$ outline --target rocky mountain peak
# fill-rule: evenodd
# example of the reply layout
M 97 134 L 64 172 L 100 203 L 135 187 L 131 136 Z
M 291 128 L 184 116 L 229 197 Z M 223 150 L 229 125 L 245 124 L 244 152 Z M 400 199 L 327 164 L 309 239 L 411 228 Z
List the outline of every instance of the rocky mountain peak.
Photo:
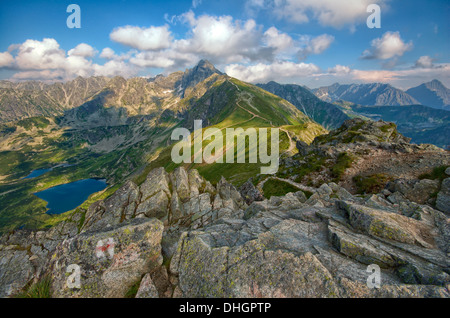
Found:
M 220 73 L 222 73 L 218 71 L 213 64 L 208 61 L 208 60 L 203 59 L 198 62 L 198 64 L 193 68 L 197 70 L 202 69 L 208 69 L 214 72 Z
M 436 79 L 435 79 L 428 83 L 424 83 L 431 88 L 438 89 L 446 89 L 445 85 L 440 81 Z
M 214 74 L 223 75 L 223 73 L 216 69 L 213 64 L 206 60 L 201 60 L 196 66 L 191 69 L 186 70 L 179 82 L 177 83 L 179 92 L 183 98 L 187 88 L 190 88 L 195 86 L 209 77 Z
M 448 110 L 450 106 L 450 90 L 443 83 L 436 79 L 435 79 L 430 82 L 422 84 L 416 87 L 411 88 L 408 90 L 406 92 L 415 98 L 423 105 L 429 106 L 435 108 L 445 109 Z

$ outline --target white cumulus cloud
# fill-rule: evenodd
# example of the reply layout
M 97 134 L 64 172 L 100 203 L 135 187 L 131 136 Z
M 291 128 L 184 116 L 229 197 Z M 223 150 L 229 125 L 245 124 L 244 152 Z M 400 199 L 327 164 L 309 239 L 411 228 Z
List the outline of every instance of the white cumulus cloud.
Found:
M 116 76 L 122 76 L 127 77 L 132 76 L 137 74 L 137 69 L 134 67 L 123 61 L 115 60 L 111 60 L 102 65 L 94 64 L 92 68 L 93 70 L 93 75 L 98 76 L 109 76 L 107 77 Z
M 109 59 L 114 59 L 116 55 L 115 56 L 115 51 L 108 47 L 106 48 L 104 48 L 100 54 L 101 59 L 102 58 Z
M 258 51 L 261 37 L 262 37 L 261 30 L 252 19 L 248 20 L 243 23 L 236 21 L 230 16 L 220 16 L 220 17 L 205 15 L 196 18 L 192 15 L 187 15 L 186 18 L 189 22 L 192 29 L 192 37 L 177 41 L 175 48 L 180 52 L 195 53 L 215 61 L 222 60 L 229 62 L 241 60 L 243 58 L 251 58 L 258 55 Z
M 17 66 L 21 69 L 54 69 L 63 68 L 65 63 L 65 52 L 60 47 L 57 41 L 51 38 L 45 38 L 41 41 L 27 39 L 23 44 L 17 46 L 18 53 L 15 58 Z
M 328 73 L 333 74 L 349 74 L 351 71 L 350 67 L 341 65 L 337 65 L 333 67 L 328 69 Z
M 111 40 L 133 48 L 145 51 L 150 50 L 159 50 L 168 48 L 171 44 L 172 38 L 171 33 L 168 26 L 167 25 L 159 27 L 152 26 L 148 28 L 143 28 L 135 26 L 126 26 L 117 28 L 112 31 L 110 35 Z
M 377 59 L 384 60 L 389 59 L 395 57 L 400 57 L 406 52 L 412 49 L 413 45 L 412 41 L 406 43 L 402 40 L 399 32 L 389 32 L 384 33 L 382 37 L 372 40 L 371 44 L 371 48 L 363 52 L 362 57 L 364 59 Z
M 27 40 L 23 43 L 10 46 L 11 53 L 8 52 L 0 53 L 0 66 L 8 66 L 12 65 L 19 71 L 14 74 L 12 78 L 18 80 L 28 80 L 63 81 L 72 79 L 78 76 L 88 77 L 95 75 L 113 76 L 116 75 L 129 76 L 137 74 L 137 68 L 126 62 L 121 61 L 119 57 L 115 56 L 112 50 L 102 51 L 103 56 L 117 57 L 117 60 L 112 60 L 102 65 L 96 64 L 90 59 L 96 55 L 97 51 L 88 44 L 82 43 L 71 49 L 66 53 L 55 39 L 50 38 L 46 38 L 41 41 L 35 40 Z
M 429 56 L 421 56 L 415 63 L 415 67 L 418 68 L 433 68 L 434 66 L 433 62 L 435 61 Z
M 225 70 L 228 75 L 235 77 L 241 80 L 253 83 L 262 83 L 274 80 L 285 80 L 302 77 L 305 77 L 315 73 L 319 72 L 320 68 L 313 64 L 301 63 L 297 63 L 286 61 L 278 61 L 271 64 L 267 64 L 259 63 L 255 65 L 245 66 L 246 65 L 233 64 L 226 67 Z
M 85 43 L 78 44 L 75 48 L 68 51 L 68 55 L 71 56 L 90 57 L 94 57 L 97 53 L 97 51 L 91 46 Z
M 140 52 L 130 59 L 130 62 L 135 65 L 140 67 L 161 68 L 169 68 L 175 64 L 174 59 L 164 54 L 152 52 Z
M 123 53 L 119 55 L 115 53 L 115 51 L 108 47 L 107 47 L 103 49 L 99 56 L 102 58 L 109 60 L 113 60 L 122 61 L 129 60 L 131 56 L 135 53 L 135 50 L 131 50 L 126 53 Z
M 175 19 L 189 27 L 190 31 L 186 33 L 186 37 L 174 40 L 168 49 L 157 51 L 145 51 L 137 52 L 129 61 L 135 65 L 142 67 L 168 68 L 172 70 L 191 65 L 201 59 L 207 59 L 216 64 L 222 65 L 232 63 L 263 62 L 273 62 L 278 54 L 287 54 L 295 45 L 293 39 L 287 34 L 280 31 L 273 26 L 264 32 L 263 26 L 259 25 L 252 19 L 242 21 L 234 19 L 230 16 L 213 16 L 205 14 L 197 17 L 193 11 L 188 11 Z
M 298 52 L 298 58 L 302 60 L 308 56 L 312 54 L 320 54 L 329 48 L 335 38 L 332 35 L 324 34 L 319 36 L 312 38 L 308 36 L 303 36 L 301 40 L 302 44 L 302 48 Z
M 282 51 L 287 49 L 293 46 L 294 44 L 292 37 L 285 33 L 280 32 L 277 28 L 273 27 L 270 27 L 264 34 L 264 39 L 267 46 L 275 48 L 278 51 Z
M 0 52 L 0 68 L 7 67 L 9 67 L 13 65 L 14 61 L 14 59 L 12 55 L 8 52 Z

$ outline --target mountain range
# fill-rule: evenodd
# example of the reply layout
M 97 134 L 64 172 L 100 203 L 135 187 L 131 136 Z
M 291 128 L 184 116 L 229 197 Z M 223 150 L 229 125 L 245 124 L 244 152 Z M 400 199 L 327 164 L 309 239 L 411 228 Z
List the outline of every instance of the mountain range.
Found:
M 344 100 L 363 105 L 385 106 L 406 105 L 419 104 L 419 102 L 401 90 L 395 88 L 389 84 L 378 83 L 364 84 L 355 84 L 341 85 L 337 83 L 330 86 L 318 88 L 313 90 L 315 95 L 325 101 L 332 102 L 339 100 Z
M 102 98 L 102 105 L 108 107 L 112 106 L 125 108 L 129 116 L 140 115 L 147 115 L 157 110 L 163 110 L 177 104 L 182 99 L 192 94 L 199 96 L 203 94 L 205 89 L 195 92 L 194 87 L 200 82 L 214 74 L 220 76 L 227 75 L 217 70 L 209 61 L 202 60 L 193 68 L 184 72 L 176 72 L 167 76 L 159 75 L 153 78 L 134 78 L 127 80 L 121 77 L 95 77 L 85 78 L 79 77 L 74 80 L 63 83 L 48 84 L 34 81 L 20 82 L 0 81 L 0 123 L 10 122 L 36 116 L 61 116 L 68 110 L 75 108 L 95 99 Z M 290 102 L 312 119 L 327 128 L 335 128 L 348 118 L 335 107 L 331 103 L 341 100 L 364 106 L 399 106 L 420 104 L 435 108 L 448 110 L 450 106 L 450 91 L 438 79 L 403 91 L 388 84 L 377 83 L 341 85 L 337 83 L 330 86 L 309 90 L 305 87 L 298 85 L 283 85 L 272 82 L 256 85 Z M 315 99 L 313 94 L 321 100 Z
M 302 86 L 290 84 L 279 84 L 275 82 L 270 82 L 266 84 L 256 84 L 260 87 L 289 101 L 304 113 L 326 128 L 329 129 L 339 128 L 348 118 L 358 117 L 366 119 L 391 121 L 397 124 L 399 132 L 411 138 L 413 143 L 430 143 L 446 149 L 450 148 L 450 113 L 448 110 L 419 105 L 387 106 L 383 104 L 383 106 L 368 106 L 340 99 L 330 103 L 324 101 L 315 96 L 310 90 Z M 358 87 L 362 90 L 363 85 L 354 85 L 353 90 L 358 92 Z M 368 90 L 369 87 L 375 88 L 380 86 L 370 84 L 365 86 Z M 390 90 L 395 90 L 391 85 Z M 346 99 L 352 99 L 347 95 Z M 339 84 L 335 84 L 335 89 Z M 376 94 L 374 89 L 372 94 Z
M 322 87 L 311 90 L 316 96 L 325 101 L 331 103 L 340 100 L 348 101 L 357 104 L 367 106 L 399 106 L 420 104 L 431 107 L 441 109 L 449 109 L 450 105 L 450 90 L 444 86 L 439 80 L 434 80 L 409 89 L 405 92 L 388 84 L 379 83 L 363 84 L 353 84 L 341 85 L 337 83 L 330 86 Z
M 27 82 L 20 82 L 0 81 L 0 122 L 8 122 L 35 116 L 61 116 L 67 110 L 82 106 L 89 107 L 86 102 L 96 103 L 101 100 L 102 107 L 121 107 L 126 109 L 129 116 L 140 115 L 147 115 L 174 105 L 183 98 L 190 94 L 196 85 L 213 74 L 223 75 L 207 61 L 200 61 L 196 67 L 185 72 L 176 72 L 166 76 L 160 75 L 150 79 L 142 78 L 134 78 L 127 80 L 122 77 L 93 77 L 85 78 L 79 77 L 74 80 L 63 83 L 48 84 L 33 81 Z

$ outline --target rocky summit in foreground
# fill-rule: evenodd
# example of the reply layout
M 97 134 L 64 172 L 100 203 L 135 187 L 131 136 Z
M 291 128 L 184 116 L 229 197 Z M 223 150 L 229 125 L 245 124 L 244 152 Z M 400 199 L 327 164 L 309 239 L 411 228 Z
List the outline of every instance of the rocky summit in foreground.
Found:
M 2 236 L 0 242 L 0 297 L 21 295 L 46 282 L 52 297 L 340 297 L 450 297 L 450 219 L 446 214 L 429 206 L 412 202 L 398 191 L 363 196 L 353 195 L 335 183 L 324 183 L 318 188 L 308 188 L 264 201 L 258 190 L 249 183 L 241 189 L 245 197 L 233 186 L 223 179 L 214 187 L 194 170 L 187 171 L 181 167 L 169 174 L 162 167 L 151 171 L 143 184 L 139 186 L 129 181 L 108 199 L 92 204 L 87 211 L 76 212 L 66 221 L 47 231 L 34 232 L 21 230 Z M 367 267 L 374 263 L 381 268 L 381 288 L 369 288 Z M 448 177 L 444 181 L 442 197 L 448 199 Z

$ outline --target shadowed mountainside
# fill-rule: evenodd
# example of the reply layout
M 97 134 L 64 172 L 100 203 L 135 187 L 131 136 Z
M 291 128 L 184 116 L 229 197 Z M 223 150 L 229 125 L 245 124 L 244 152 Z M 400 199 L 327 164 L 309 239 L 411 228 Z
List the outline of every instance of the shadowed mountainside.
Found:
M 450 110 L 450 89 L 444 86 L 441 82 L 437 80 L 433 80 L 433 81 L 426 83 L 420 85 L 416 87 L 408 89 L 406 93 L 410 95 L 420 102 L 422 105 L 426 105 L 434 108 Z
M 349 117 L 334 105 L 323 101 L 318 98 L 307 89 L 298 85 L 282 85 L 272 81 L 266 84 L 258 84 L 256 85 L 290 102 L 301 111 L 314 120 L 326 128 L 331 129 L 340 127 L 345 120 L 349 119 Z

